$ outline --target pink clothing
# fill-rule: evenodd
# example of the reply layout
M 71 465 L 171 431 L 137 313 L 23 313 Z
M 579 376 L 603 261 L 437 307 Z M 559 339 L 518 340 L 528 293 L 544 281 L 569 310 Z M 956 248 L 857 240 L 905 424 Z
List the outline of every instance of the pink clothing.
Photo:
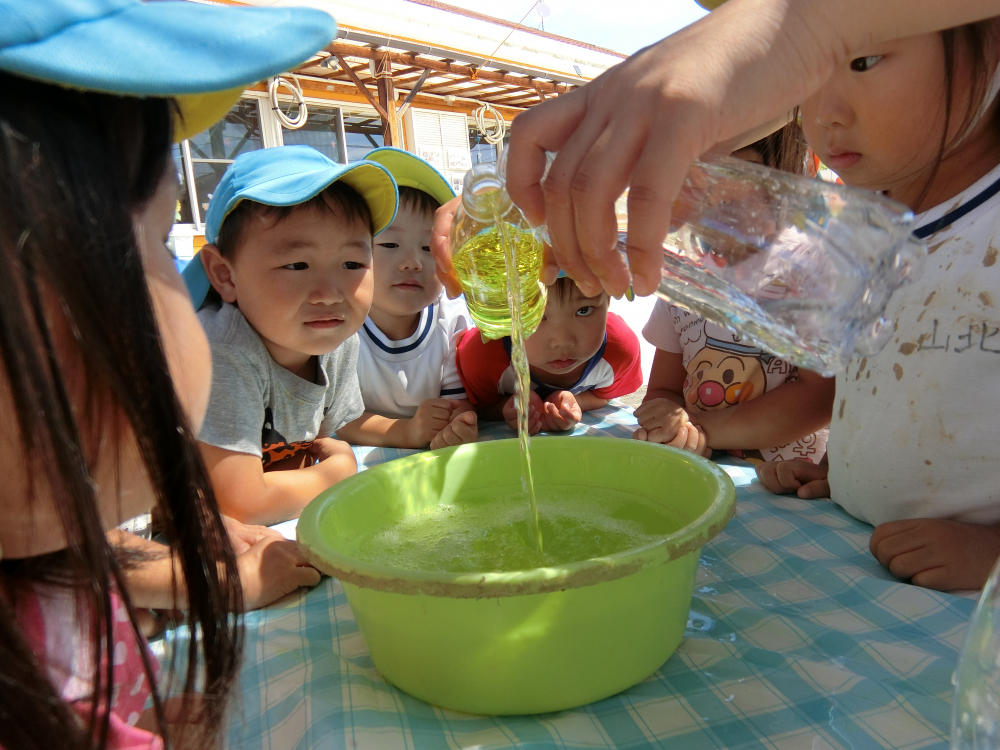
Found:
M 85 722 L 89 717 L 93 670 L 87 615 L 79 610 L 75 592 L 69 589 L 50 587 L 36 587 L 30 596 L 19 597 L 17 613 L 19 626 L 59 695 L 74 708 Z M 129 622 L 125 606 L 117 595 L 112 595 L 112 623 L 114 649 L 112 653 L 114 687 L 107 747 L 116 750 L 159 750 L 163 747 L 162 738 L 134 726 L 144 710 L 151 692 L 143 667 L 140 649 L 147 648 L 145 640 L 135 634 Z M 154 670 L 158 670 L 157 660 L 150 654 Z

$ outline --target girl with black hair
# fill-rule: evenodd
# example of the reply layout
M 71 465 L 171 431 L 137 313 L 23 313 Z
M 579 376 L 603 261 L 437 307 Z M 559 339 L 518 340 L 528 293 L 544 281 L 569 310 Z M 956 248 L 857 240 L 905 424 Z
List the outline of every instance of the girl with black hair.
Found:
M 192 4 L 94 0 L 88 3 L 0 1 L 5 27 L 0 37 L 0 286 L 0 410 L 5 416 L 0 446 L 5 488 L 0 507 L 0 748 L 210 747 L 218 742 L 240 661 L 243 596 L 236 556 L 194 441 L 209 398 L 210 369 L 208 346 L 165 243 L 175 215 L 178 185 L 169 150 L 176 134 L 199 132 L 225 113 L 245 85 L 287 69 L 330 41 L 335 30 L 331 17 L 319 11 L 209 8 Z M 105 533 L 156 506 L 169 550 L 170 573 L 160 580 L 172 603 L 183 604 L 191 642 L 175 709 L 166 709 L 157 682 L 157 667 L 141 636 L 127 573 L 136 555 L 117 555 Z M 152 696 L 153 710 L 143 715 L 146 696 Z

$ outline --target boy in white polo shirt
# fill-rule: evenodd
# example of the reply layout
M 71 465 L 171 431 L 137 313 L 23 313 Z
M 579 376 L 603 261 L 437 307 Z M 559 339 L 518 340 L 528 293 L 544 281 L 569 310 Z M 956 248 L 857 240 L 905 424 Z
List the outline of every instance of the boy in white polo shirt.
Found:
M 463 299 L 448 300 L 435 273 L 435 263 L 429 252 L 430 231 L 436 209 L 455 195 L 449 184 L 430 164 L 403 150 L 387 147 L 368 152 L 366 159 L 382 165 L 392 174 L 399 188 L 399 208 L 394 222 L 375 238 L 373 267 L 375 282 L 371 310 L 359 333 L 358 375 L 365 407 L 364 415 L 336 431 L 339 437 L 354 444 L 414 448 L 435 448 L 475 441 L 478 435 L 476 415 L 468 401 L 455 364 L 456 337 L 472 324 Z

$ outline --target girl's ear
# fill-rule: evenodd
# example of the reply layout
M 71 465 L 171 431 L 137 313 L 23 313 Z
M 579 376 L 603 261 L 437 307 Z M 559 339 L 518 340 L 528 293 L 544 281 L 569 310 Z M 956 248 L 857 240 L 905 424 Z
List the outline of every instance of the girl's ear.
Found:
M 235 270 L 231 261 L 223 256 L 215 244 L 205 244 L 200 251 L 202 263 L 211 284 L 225 302 L 233 304 L 237 301 L 237 290 Z

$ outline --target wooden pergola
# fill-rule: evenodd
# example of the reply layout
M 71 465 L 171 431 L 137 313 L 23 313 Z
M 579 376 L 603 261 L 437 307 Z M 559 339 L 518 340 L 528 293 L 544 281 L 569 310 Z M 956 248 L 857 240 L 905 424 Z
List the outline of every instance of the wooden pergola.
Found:
M 531 105 L 572 90 L 579 85 L 505 70 L 497 63 L 486 59 L 481 65 L 433 54 L 337 39 L 310 60 L 291 71 L 298 76 L 303 89 L 323 87 L 337 91 L 342 86 L 361 92 L 382 118 L 385 145 L 403 146 L 400 123 L 402 115 L 411 104 L 430 94 L 436 97 L 453 97 L 490 104 L 508 120 Z M 400 93 L 405 93 L 403 101 L 397 104 Z

